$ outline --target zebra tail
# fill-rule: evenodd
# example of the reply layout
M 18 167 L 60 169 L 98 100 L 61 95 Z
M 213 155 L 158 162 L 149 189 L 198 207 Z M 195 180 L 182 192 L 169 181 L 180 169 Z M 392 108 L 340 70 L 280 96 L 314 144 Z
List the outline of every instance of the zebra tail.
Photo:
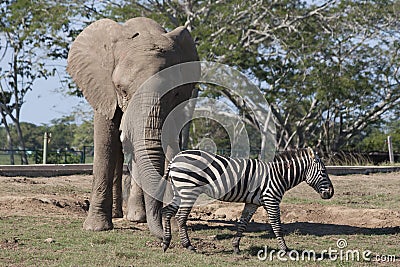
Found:
M 162 176 L 162 180 L 168 181 L 169 180 L 169 176 L 172 163 L 172 160 L 168 165 L 167 170 L 165 172 L 163 178 Z
M 168 166 L 168 167 L 163 176 L 159 182 L 156 193 L 155 198 L 163 202 L 163 201 L 166 191 L 168 183 L 170 170 L 171 162 Z

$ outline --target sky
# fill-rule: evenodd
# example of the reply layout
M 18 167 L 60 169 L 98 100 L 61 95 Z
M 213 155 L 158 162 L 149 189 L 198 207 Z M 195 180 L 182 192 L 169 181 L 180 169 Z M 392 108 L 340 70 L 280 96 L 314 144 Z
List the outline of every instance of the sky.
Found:
M 85 110 L 85 112 L 90 112 L 91 108 L 87 101 L 83 97 L 71 96 L 66 94 L 67 89 L 63 90 L 63 84 L 59 78 L 65 76 L 65 68 L 66 62 L 58 62 L 57 72 L 60 76 L 57 75 L 49 78 L 47 80 L 43 78 L 35 80 L 33 86 L 32 90 L 27 92 L 25 96 L 20 115 L 20 121 L 32 123 L 36 125 L 51 124 L 52 120 L 73 114 L 72 111 L 81 110 Z M 6 67 L 7 61 L 7 57 L 0 63 L 0 68 L 9 69 Z M 80 118 L 77 118 L 77 123 L 79 123 Z
M 20 118 L 21 122 L 29 122 L 37 125 L 50 124 L 51 120 L 70 115 L 78 106 L 89 106 L 85 99 L 74 96 L 69 96 L 57 90 L 61 85 L 58 77 L 50 77 L 48 80 L 42 79 L 35 81 L 32 91 L 28 92 L 25 97 L 25 102 L 22 107 Z
M 32 123 L 36 125 L 51 124 L 51 120 L 71 115 L 72 111 L 79 109 L 83 109 L 88 112 L 91 112 L 91 107 L 83 97 L 70 96 L 66 94 L 68 88 L 63 89 L 63 84 L 60 79 L 65 79 L 66 73 L 65 69 L 67 64 L 66 60 L 51 61 L 51 60 L 45 63 L 49 65 L 49 68 L 56 67 L 56 75 L 47 79 L 41 78 L 34 81 L 32 90 L 26 93 L 20 115 L 20 121 Z M 9 48 L 0 61 L 0 68 L 5 71 L 9 69 L 8 63 L 11 59 L 12 52 Z M 0 37 L 0 58 L 4 50 L 5 45 Z M 78 118 L 77 123 L 80 123 L 80 118 Z
M 84 98 L 80 98 L 63 94 L 59 89 L 61 85 L 60 79 L 57 77 L 51 77 L 46 80 L 44 79 L 36 80 L 33 87 L 33 90 L 27 93 L 25 97 L 25 102 L 22 107 L 20 117 L 21 122 L 29 122 L 37 125 L 50 124 L 51 120 L 72 114 L 70 113 L 79 106 L 81 107 L 85 107 L 85 110 L 90 110 L 89 105 Z M 2 61 L 4 62 L 0 62 L 0 68 L 2 64 L 6 64 L 7 60 Z M 309 0 L 313 3 L 318 3 L 318 0 Z

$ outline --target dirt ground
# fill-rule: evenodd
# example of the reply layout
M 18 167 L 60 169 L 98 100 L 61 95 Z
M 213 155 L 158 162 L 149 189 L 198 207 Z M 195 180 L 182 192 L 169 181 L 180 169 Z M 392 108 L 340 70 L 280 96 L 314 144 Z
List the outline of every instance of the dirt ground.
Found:
M 330 176 L 335 188 L 335 195 L 332 200 L 324 201 L 310 188 L 304 183 L 287 193 L 281 206 L 282 220 L 289 228 L 291 224 L 302 224 L 301 231 L 318 235 L 329 230 L 330 225 L 342 226 L 342 232 L 359 230 L 364 232 L 369 228 L 377 228 L 400 227 L 400 173 L 336 176 Z M 30 216 L 69 217 L 84 218 L 88 207 L 92 177 L 87 175 L 75 175 L 47 178 L 5 177 L 0 177 L 0 217 L 15 216 Z M 243 204 L 225 203 L 215 201 L 194 208 L 190 216 L 191 222 L 196 221 L 196 225 L 206 224 L 210 225 L 229 226 L 240 217 Z M 267 214 L 261 207 L 254 216 L 253 230 L 266 228 Z M 315 225 L 322 226 L 315 230 Z M 384 201 L 391 198 L 390 202 Z

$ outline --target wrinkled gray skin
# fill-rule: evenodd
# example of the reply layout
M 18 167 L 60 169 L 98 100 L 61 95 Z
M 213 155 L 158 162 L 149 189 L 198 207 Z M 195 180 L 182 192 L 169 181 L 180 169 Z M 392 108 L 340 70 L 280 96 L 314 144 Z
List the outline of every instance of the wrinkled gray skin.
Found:
M 91 24 L 81 32 L 72 45 L 68 57 L 68 71 L 94 110 L 94 177 L 89 212 L 84 224 L 84 229 L 97 231 L 113 229 L 112 217 L 122 217 L 122 207 L 121 188 L 123 157 L 120 135 L 120 126 L 123 114 L 124 121 L 129 121 L 130 129 L 126 129 L 125 151 L 129 152 L 132 158 L 131 165 L 133 179 L 128 202 L 127 219 L 134 221 L 147 221 L 150 231 L 157 237 L 162 238 L 161 211 L 162 203 L 143 192 L 141 186 L 147 193 L 148 181 L 159 180 L 164 171 L 165 155 L 161 145 L 160 134 L 163 121 L 167 113 L 175 106 L 191 97 L 193 90 L 193 84 L 178 87 L 167 94 L 159 101 L 159 88 L 150 88 L 135 94 L 142 83 L 160 70 L 179 63 L 198 60 L 195 44 L 186 28 L 179 27 L 168 33 L 153 20 L 139 17 L 131 19 L 121 25 L 109 19 L 102 19 Z M 150 117 L 140 113 L 140 107 L 153 106 Z M 129 115 L 124 115 L 128 105 L 133 107 Z M 149 171 L 149 164 L 159 175 Z M 178 147 L 176 143 L 170 147 Z M 179 151 L 171 151 L 173 155 Z

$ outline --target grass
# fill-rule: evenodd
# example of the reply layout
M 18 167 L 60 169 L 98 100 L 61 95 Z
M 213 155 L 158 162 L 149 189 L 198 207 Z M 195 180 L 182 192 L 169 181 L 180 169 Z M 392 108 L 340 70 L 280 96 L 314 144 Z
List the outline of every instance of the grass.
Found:
M 340 152 L 329 155 L 324 161 L 325 165 L 344 166 L 372 166 L 373 162 L 366 156 L 360 153 L 351 153 Z
M 354 208 L 367 208 L 372 209 L 376 208 L 383 209 L 381 208 L 391 209 L 395 208 L 400 210 L 400 195 L 398 192 L 398 188 L 400 188 L 400 179 L 392 179 L 386 183 L 375 179 L 376 175 L 372 174 L 373 175 L 367 175 L 353 179 L 354 175 L 342 176 L 336 176 L 330 177 L 335 188 L 335 196 L 329 201 L 323 200 L 315 193 L 310 191 L 314 191 L 307 184 L 303 183 L 286 193 L 282 203 L 295 204 L 306 204 L 317 203 L 323 205 L 331 205 L 344 206 Z
M 88 232 L 81 229 L 82 220 L 62 218 L 23 217 L 11 216 L 0 219 L 1 238 L 0 249 L 0 263 L 4 266 L 161 266 L 192 266 L 248 266 L 275 265 L 279 263 L 276 254 L 271 262 L 268 257 L 265 261 L 260 261 L 257 256 L 260 250 L 263 254 L 265 250 L 270 251 L 276 249 L 276 241 L 269 232 L 266 236 L 264 231 L 248 233 L 242 240 L 242 253 L 238 255 L 232 255 L 231 240 L 232 232 L 227 229 L 223 230 L 216 229 L 198 230 L 189 232 L 193 242 L 199 249 L 200 253 L 186 251 L 176 244 L 177 238 L 175 233 L 171 249 L 164 253 L 146 229 L 142 230 L 117 224 L 117 229 L 109 232 Z M 400 234 L 393 234 L 382 232 L 377 232 L 371 235 L 333 235 L 315 236 L 292 232 L 286 236 L 287 243 L 296 248 L 301 255 L 302 251 L 312 249 L 316 251 L 318 257 L 324 256 L 325 260 L 319 261 L 307 260 L 293 263 L 302 266 L 373 266 L 374 262 L 352 260 L 348 261 L 330 261 L 327 255 L 321 255 L 321 251 L 331 248 L 337 249 L 336 242 L 340 237 L 347 240 L 349 249 L 363 251 L 367 249 L 373 251 L 373 255 L 399 254 Z M 52 238 L 53 242 L 45 242 L 47 238 Z M 372 237 L 374 242 L 370 243 Z
M 387 161 L 385 161 L 387 162 L 380 163 L 379 166 L 397 166 L 395 167 L 400 166 L 400 162 L 389 163 L 391 162 Z
M 82 230 L 83 215 L 67 216 L 48 212 L 42 216 L 28 214 L 24 216 L 14 215 L 5 216 L 0 213 L 0 266 L 194 266 L 377 266 L 377 256 L 386 255 L 397 255 L 396 262 L 379 262 L 379 266 L 396 266 L 400 261 L 400 227 L 382 227 L 372 228 L 351 226 L 344 223 L 340 225 L 333 225 L 309 222 L 292 222 L 284 224 L 284 234 L 288 246 L 297 251 L 292 257 L 311 250 L 316 252 L 317 258 L 324 258 L 320 261 L 316 260 L 293 261 L 286 256 L 287 261 L 283 262 L 279 260 L 277 254 L 273 254 L 272 261 L 268 257 L 261 262 L 256 255 L 264 256 L 266 251 L 277 250 L 277 242 L 269 225 L 260 227 L 261 223 L 252 223 L 249 230 L 242 239 L 241 244 L 242 254 L 233 256 L 231 241 L 235 230 L 234 222 L 226 220 L 223 225 L 209 222 L 206 226 L 204 221 L 194 219 L 189 222 L 189 234 L 193 243 L 198 249 L 198 253 L 193 253 L 185 250 L 180 246 L 178 234 L 174 233 L 170 249 L 164 254 L 159 244 L 150 234 L 145 225 L 130 223 L 124 220 L 115 221 L 115 229 L 107 232 L 90 232 Z M 320 204 L 335 207 L 345 206 L 351 208 L 400 210 L 399 180 L 394 176 L 386 181 L 374 174 L 368 176 L 357 176 L 331 177 L 335 187 L 335 197 L 328 201 L 323 200 L 304 183 L 289 192 L 283 199 L 283 204 Z M 0 196 L 15 195 L 30 195 L 53 194 L 58 196 L 87 195 L 91 183 L 87 176 L 81 179 L 65 177 L 52 178 L 58 181 L 52 183 L 45 179 L 9 178 L 0 185 Z M 337 243 L 338 239 L 346 239 L 347 245 L 342 254 L 349 250 L 361 253 L 369 249 L 372 253 L 372 262 L 360 260 L 340 258 L 340 250 L 335 253 L 339 258 L 332 262 L 324 250 L 334 249 L 338 250 Z

